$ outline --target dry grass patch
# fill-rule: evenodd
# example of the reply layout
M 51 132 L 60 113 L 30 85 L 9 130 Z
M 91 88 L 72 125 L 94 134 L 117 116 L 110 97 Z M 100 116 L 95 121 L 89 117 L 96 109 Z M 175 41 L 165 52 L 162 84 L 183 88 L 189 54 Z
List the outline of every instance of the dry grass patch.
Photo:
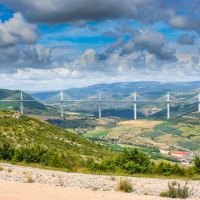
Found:
M 175 198 L 179 198 L 184 199 L 189 197 L 189 188 L 187 186 L 187 181 L 184 186 L 181 187 L 179 182 L 178 184 L 176 181 L 172 181 L 171 183 L 168 183 L 168 189 L 165 191 L 160 193 L 161 198 L 162 197 Z
M 29 174 L 26 175 L 27 181 L 27 183 L 33 183 L 34 181 L 33 177 Z
M 125 125 L 131 125 L 135 127 L 150 128 L 154 127 L 154 126 L 162 123 L 164 121 L 156 121 L 140 120 L 132 120 L 128 121 L 123 121 L 118 124 Z
M 9 173 L 11 173 L 13 171 L 12 168 L 8 168 L 7 171 Z
M 33 183 L 34 182 L 34 178 L 33 177 L 29 172 L 25 171 L 23 171 L 22 174 L 24 174 L 26 178 L 26 183 Z
M 62 187 L 65 186 L 64 182 L 61 178 L 59 181 L 59 185 Z
M 117 189 L 115 190 L 120 191 L 122 191 L 128 193 L 133 192 L 133 187 L 130 180 L 126 179 L 120 179 L 119 184 L 118 182 Z

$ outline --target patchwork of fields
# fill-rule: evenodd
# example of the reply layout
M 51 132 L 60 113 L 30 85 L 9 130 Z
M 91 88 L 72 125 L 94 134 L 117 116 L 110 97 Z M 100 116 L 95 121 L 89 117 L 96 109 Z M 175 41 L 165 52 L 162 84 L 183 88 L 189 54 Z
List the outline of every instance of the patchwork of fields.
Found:
M 191 124 L 189 123 L 176 123 L 168 121 L 161 121 L 139 120 L 134 121 L 124 121 L 116 123 L 116 125 L 111 127 L 107 125 L 100 125 L 96 127 L 92 130 L 83 133 L 83 136 L 92 139 L 97 140 L 101 140 L 105 143 L 111 148 L 120 149 L 125 147 L 127 148 L 142 147 L 147 149 L 152 148 L 170 150 L 189 150 L 196 151 L 200 149 L 200 125 Z M 106 120 L 105 118 L 101 120 Z

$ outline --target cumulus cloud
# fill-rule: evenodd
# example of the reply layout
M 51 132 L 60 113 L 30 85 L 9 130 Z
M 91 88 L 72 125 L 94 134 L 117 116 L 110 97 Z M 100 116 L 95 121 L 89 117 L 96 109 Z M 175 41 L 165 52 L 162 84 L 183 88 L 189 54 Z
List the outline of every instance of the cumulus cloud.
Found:
M 97 57 L 98 52 L 93 49 L 87 49 L 79 58 L 61 63 L 57 66 L 52 62 L 53 68 L 40 69 L 38 68 L 33 69 L 28 66 L 20 69 L 17 69 L 11 73 L 6 71 L 0 71 L 0 75 L 2 78 L 0 82 L 3 88 L 5 81 L 9 83 L 6 87 L 16 88 L 16 87 L 20 88 L 20 85 L 24 85 L 25 89 L 30 90 L 30 86 L 34 90 L 37 88 L 42 90 L 47 89 L 54 89 L 72 87 L 78 86 L 77 87 L 99 83 L 104 82 L 136 81 L 144 81 L 142 80 L 151 81 L 169 81 L 174 80 L 178 81 L 185 80 L 197 80 L 200 75 L 200 66 L 197 60 L 194 61 L 194 58 L 183 60 L 178 56 L 179 61 L 175 63 L 169 62 L 164 62 L 155 58 L 152 54 L 146 53 L 134 53 L 121 56 L 118 54 L 112 53 L 107 59 L 99 61 Z M 34 52 L 31 59 L 35 58 Z M 54 80 L 54 84 L 52 86 L 52 79 Z M 181 56 L 185 58 L 186 54 Z
M 123 3 L 119 0 L 83 0 L 41 0 L 14 0 L 1 0 L 1 2 L 11 7 L 16 10 L 21 12 L 33 22 L 55 23 L 59 23 L 75 21 L 83 20 L 96 21 L 104 19 L 113 19 L 123 17 L 130 17 L 150 22 L 158 18 L 158 15 L 163 13 L 159 9 L 155 13 L 155 9 L 160 7 L 162 3 L 156 0 L 124 0 Z M 148 16 L 148 18 L 144 16 Z
M 30 24 L 25 21 L 23 17 L 20 13 L 15 13 L 13 16 L 13 18 L 11 18 L 7 21 L 4 22 L 0 21 L 0 48 L 2 48 L 12 46 L 23 43 L 26 44 L 31 44 L 37 41 L 38 38 L 37 29 L 36 25 Z
M 114 43 L 113 42 L 110 46 L 106 51 L 106 54 L 112 54 L 112 53 L 117 51 L 122 56 L 131 54 L 131 53 L 139 51 L 139 52 L 146 51 L 154 55 L 159 59 L 161 60 L 172 61 L 176 61 L 177 59 L 175 55 L 175 53 L 176 53 L 174 49 L 170 49 L 167 45 L 167 43 L 163 34 L 163 33 L 148 29 L 143 29 L 137 30 L 133 29 L 129 29 L 130 37 L 127 42 L 123 33 Z
M 191 30 L 192 29 L 199 30 L 200 20 L 199 18 L 200 4 L 199 0 L 193 0 L 192 3 L 188 3 L 188 0 L 183 0 L 179 1 L 169 0 L 124 0 L 123 1 L 119 0 L 62 0 L 15 0 L 0 0 L 0 2 L 12 8 L 16 11 L 23 13 L 31 22 L 52 24 L 61 23 L 73 23 L 84 24 L 84 21 L 96 21 L 110 19 L 128 18 L 140 21 L 143 23 L 152 23 L 162 21 L 167 23 L 174 28 L 178 28 Z M 181 15 L 178 13 L 184 13 Z
M 28 67 L 37 68 L 50 68 L 51 62 L 51 50 L 50 48 L 46 48 L 42 45 L 38 45 L 34 46 L 31 45 L 23 48 L 18 47 L 14 47 L 0 48 L 0 59 L 1 61 L 0 66 L 1 70 L 6 70 L 10 71 L 10 69 L 24 68 Z
M 181 36 L 177 39 L 177 43 L 183 45 L 191 45 L 195 44 L 195 37 L 194 36 L 190 36 L 187 34 L 185 34 Z

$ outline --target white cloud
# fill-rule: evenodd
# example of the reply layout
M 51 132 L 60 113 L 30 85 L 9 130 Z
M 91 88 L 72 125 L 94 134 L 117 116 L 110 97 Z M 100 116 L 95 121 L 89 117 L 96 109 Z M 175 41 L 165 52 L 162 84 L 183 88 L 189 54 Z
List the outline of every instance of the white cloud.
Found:
M 24 43 L 25 44 L 31 44 L 36 42 L 38 38 L 37 27 L 36 25 L 30 24 L 25 21 L 20 13 L 15 13 L 13 16 L 13 18 L 11 18 L 7 21 L 4 22 L 0 21 L 0 47 L 3 48 L 20 44 Z

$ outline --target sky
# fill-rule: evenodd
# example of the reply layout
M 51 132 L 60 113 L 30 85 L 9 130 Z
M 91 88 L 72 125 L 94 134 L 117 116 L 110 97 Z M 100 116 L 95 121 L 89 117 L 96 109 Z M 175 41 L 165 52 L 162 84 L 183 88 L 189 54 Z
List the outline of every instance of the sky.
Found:
M 101 83 L 147 81 L 175 82 L 178 81 L 200 81 L 200 36 L 200 0 L 194 0 L 78 0 L 0 0 L 0 88 L 15 89 L 30 91 L 34 91 L 57 90 L 75 87 L 81 87 Z

